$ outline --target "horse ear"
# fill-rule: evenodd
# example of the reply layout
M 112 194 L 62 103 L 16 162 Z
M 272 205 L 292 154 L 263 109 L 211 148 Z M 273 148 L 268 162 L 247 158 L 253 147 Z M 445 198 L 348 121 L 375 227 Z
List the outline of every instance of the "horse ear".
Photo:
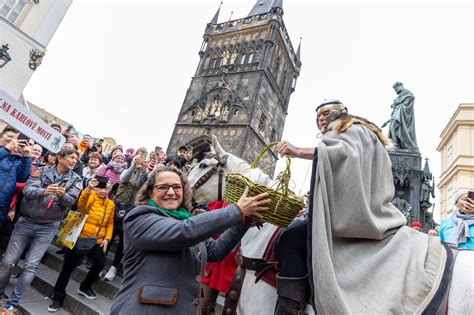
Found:
M 225 150 L 223 149 L 218 140 L 218 138 L 214 135 L 212 135 L 211 147 L 211 151 L 214 151 L 218 156 L 222 156 L 226 154 Z

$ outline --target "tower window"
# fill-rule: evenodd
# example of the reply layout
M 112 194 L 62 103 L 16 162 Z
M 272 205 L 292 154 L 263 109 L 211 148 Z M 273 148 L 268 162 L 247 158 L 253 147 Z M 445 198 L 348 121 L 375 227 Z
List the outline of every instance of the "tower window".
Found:
M 250 53 L 248 57 L 247 63 L 251 63 L 253 59 L 254 54 L 252 53 Z
M 266 122 L 266 116 L 262 113 L 261 117 L 260 118 L 259 126 L 257 127 L 261 130 L 264 130 Z
M 270 140 L 273 141 L 277 140 L 276 139 L 276 133 L 275 129 L 272 129 L 271 136 Z
M 192 110 L 191 115 L 192 116 L 196 115 L 195 114 L 195 110 Z
M 234 117 L 238 115 L 239 114 L 239 110 L 238 109 L 234 109 L 233 114 Z

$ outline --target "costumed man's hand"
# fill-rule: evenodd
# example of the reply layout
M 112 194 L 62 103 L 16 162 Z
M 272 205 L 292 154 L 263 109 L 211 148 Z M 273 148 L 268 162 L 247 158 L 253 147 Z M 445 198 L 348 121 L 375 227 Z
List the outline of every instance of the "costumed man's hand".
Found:
M 290 157 L 294 157 L 297 156 L 299 148 L 298 148 L 287 141 L 284 140 L 277 145 L 276 148 L 277 151 L 280 156 L 289 155 Z
M 269 208 L 267 206 L 271 201 L 268 193 L 263 193 L 253 197 L 247 197 L 249 189 L 250 188 L 246 187 L 244 192 L 237 203 L 242 212 L 245 217 L 254 217 L 260 219 L 263 217 L 260 213 L 265 211 Z
M 104 239 L 100 245 L 100 247 L 102 247 L 104 254 L 107 250 L 107 249 L 109 241 L 106 239 Z

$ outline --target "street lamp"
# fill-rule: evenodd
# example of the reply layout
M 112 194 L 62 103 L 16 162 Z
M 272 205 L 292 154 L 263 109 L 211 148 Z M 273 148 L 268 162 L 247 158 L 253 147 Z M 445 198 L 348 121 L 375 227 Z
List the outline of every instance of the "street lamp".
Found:
M 1 68 L 6 65 L 10 60 L 11 62 L 11 58 L 8 52 L 7 52 L 9 48 L 7 43 L 6 45 L 2 45 L 2 46 L 0 49 L 0 68 Z

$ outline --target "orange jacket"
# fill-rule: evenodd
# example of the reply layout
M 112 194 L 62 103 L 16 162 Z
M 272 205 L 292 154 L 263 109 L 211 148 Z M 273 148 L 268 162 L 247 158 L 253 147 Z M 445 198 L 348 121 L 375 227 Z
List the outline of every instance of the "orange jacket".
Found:
M 80 152 L 84 152 L 88 147 L 89 149 L 89 144 L 85 143 L 81 141 L 79 144 L 78 149 Z
M 90 207 L 89 215 L 85 223 L 82 231 L 79 237 L 84 237 L 84 238 L 97 236 L 97 244 L 101 244 L 105 237 L 110 242 L 112 237 L 114 221 L 114 217 L 115 205 L 113 201 L 108 198 L 101 198 L 92 190 L 87 188 L 82 191 L 77 204 L 78 212 L 86 213 Z

